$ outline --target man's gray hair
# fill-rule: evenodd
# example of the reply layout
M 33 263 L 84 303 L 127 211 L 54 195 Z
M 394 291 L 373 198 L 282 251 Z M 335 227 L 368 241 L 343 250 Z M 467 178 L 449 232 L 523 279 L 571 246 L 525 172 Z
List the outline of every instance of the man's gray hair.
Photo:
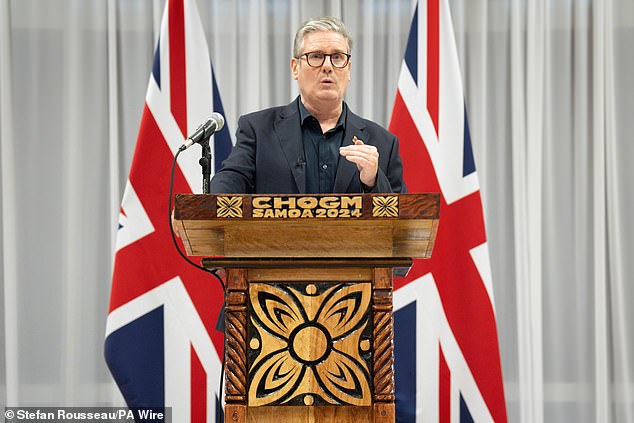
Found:
M 325 17 L 313 18 L 303 23 L 301 27 L 297 30 L 294 41 L 293 57 L 299 58 L 302 53 L 303 45 L 305 36 L 311 33 L 325 31 L 334 32 L 342 35 L 347 43 L 347 53 L 350 54 L 352 47 L 352 39 L 343 22 L 338 17 L 326 16 Z

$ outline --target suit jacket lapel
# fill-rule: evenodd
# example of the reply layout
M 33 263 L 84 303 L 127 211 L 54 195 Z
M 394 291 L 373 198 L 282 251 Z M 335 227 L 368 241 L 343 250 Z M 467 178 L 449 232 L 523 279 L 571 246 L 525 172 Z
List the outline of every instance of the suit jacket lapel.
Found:
M 305 175 L 306 169 L 299 112 L 296 100 L 283 108 L 279 115 L 279 117 L 273 124 L 286 159 L 300 193 L 306 193 L 306 177 Z
M 357 165 L 349 161 L 344 157 L 340 155 L 338 163 L 337 172 L 335 178 L 333 190 L 336 193 L 345 193 L 347 190 L 352 180 L 353 176 L 358 175 Z M 344 133 L 344 137 L 342 141 L 342 147 L 354 144 L 353 143 L 353 137 L 355 136 L 366 144 L 369 142 L 369 134 L 364 131 L 365 125 L 361 119 L 348 108 L 347 115 L 347 120 Z

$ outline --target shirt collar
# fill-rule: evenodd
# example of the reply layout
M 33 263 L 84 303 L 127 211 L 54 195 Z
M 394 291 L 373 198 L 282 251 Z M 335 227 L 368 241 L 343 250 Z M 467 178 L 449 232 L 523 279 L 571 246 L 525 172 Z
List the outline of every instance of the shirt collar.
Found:
M 301 97 L 298 97 L 298 101 L 300 116 L 301 125 L 303 126 L 308 118 L 312 117 L 316 119 L 306 108 L 301 100 Z M 347 106 L 345 102 L 342 102 L 342 111 L 336 124 L 334 129 L 341 127 L 345 129 L 345 125 L 347 114 Z

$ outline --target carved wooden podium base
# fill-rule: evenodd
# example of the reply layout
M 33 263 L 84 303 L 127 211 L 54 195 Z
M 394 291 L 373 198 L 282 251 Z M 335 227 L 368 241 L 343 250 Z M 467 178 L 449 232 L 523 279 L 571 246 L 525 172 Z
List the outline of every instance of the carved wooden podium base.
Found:
M 393 333 L 392 306 L 392 267 L 410 267 L 411 259 L 330 259 L 290 261 L 286 260 L 235 260 L 227 270 L 226 315 L 226 393 L 225 422 L 394 422 Z
M 202 259 L 205 267 L 227 268 L 226 300 L 226 392 L 225 421 L 233 423 L 332 422 L 394 422 L 393 326 L 392 311 L 392 273 L 394 268 L 410 268 L 412 260 L 398 257 L 429 258 L 431 254 L 438 227 L 440 195 L 434 194 L 235 195 L 176 195 L 173 223 L 189 256 L 223 257 Z

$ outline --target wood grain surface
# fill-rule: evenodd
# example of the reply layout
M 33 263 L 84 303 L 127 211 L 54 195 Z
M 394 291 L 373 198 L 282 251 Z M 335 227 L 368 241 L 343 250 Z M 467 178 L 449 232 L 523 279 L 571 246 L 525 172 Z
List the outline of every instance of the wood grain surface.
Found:
M 360 423 L 373 422 L 374 407 L 328 406 L 304 407 L 284 407 L 264 406 L 266 407 L 249 408 L 246 422 L 252 423 Z
M 289 198 L 300 199 L 307 196 L 264 196 L 242 195 L 240 217 L 218 217 L 216 204 L 219 196 L 209 195 L 179 194 L 176 199 L 173 217 L 174 226 L 189 255 L 202 256 L 246 257 L 266 256 L 271 257 L 402 257 L 427 258 L 431 256 L 439 218 L 439 194 L 401 194 L 391 196 L 398 199 L 398 217 L 377 217 L 373 215 L 373 200 L 383 197 L 369 194 L 360 195 L 363 205 L 360 217 L 314 218 L 254 218 L 251 213 L 253 207 L 251 203 L 267 197 L 272 204 L 277 197 L 285 204 Z M 343 195 L 330 195 L 331 203 L 336 204 L 335 199 L 347 197 Z M 325 196 L 314 195 L 309 198 L 319 199 Z

